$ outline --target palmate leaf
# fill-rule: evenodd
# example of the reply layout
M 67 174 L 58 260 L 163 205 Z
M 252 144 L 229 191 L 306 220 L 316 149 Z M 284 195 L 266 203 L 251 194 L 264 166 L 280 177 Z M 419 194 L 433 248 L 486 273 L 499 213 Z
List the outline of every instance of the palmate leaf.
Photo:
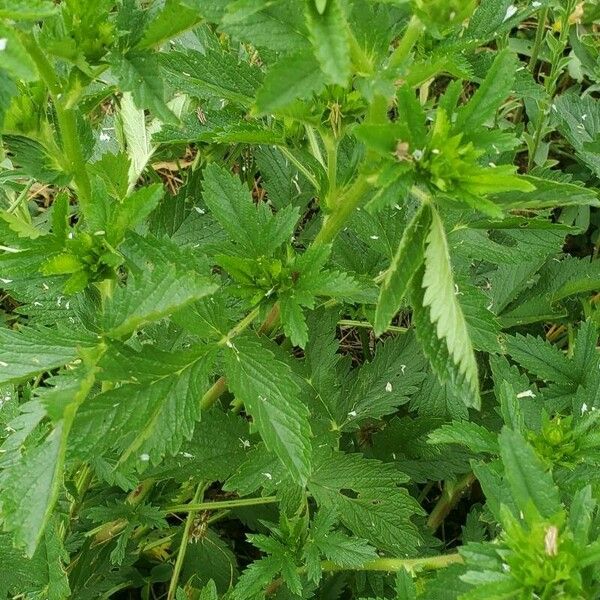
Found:
M 271 254 L 278 247 L 291 238 L 298 216 L 298 210 L 289 206 L 274 214 L 265 202 L 255 206 L 249 191 L 238 178 L 221 167 L 213 163 L 204 170 L 204 200 L 215 218 L 237 244 L 243 256 L 258 257 Z
M 425 378 L 426 361 L 419 349 L 412 333 L 389 340 L 384 344 L 379 345 L 373 360 L 364 364 L 349 387 L 343 390 L 337 408 L 338 426 L 344 430 L 351 430 L 360 426 L 361 421 L 367 418 L 376 419 L 396 411 L 397 407 L 408 402 L 411 395 L 416 392 Z
M 381 288 L 376 310 L 374 328 L 377 335 L 383 333 L 389 325 L 393 317 L 400 308 L 402 300 L 406 293 L 411 280 L 424 260 L 425 240 L 431 227 L 432 215 L 432 210 L 429 204 L 423 203 L 404 232 L 401 240 L 392 262 L 385 275 Z
M 427 237 L 424 263 L 414 280 L 413 289 L 413 307 L 418 336 L 433 367 L 441 381 L 449 380 L 459 390 L 466 405 L 478 408 L 480 403 L 477 365 L 466 321 L 459 301 L 453 277 L 448 245 L 443 224 L 439 214 L 434 210 L 432 216 L 431 228 Z
M 311 432 L 308 409 L 301 400 L 300 387 L 290 367 L 276 358 L 270 350 L 256 338 L 248 337 L 239 337 L 227 349 L 225 356 L 225 368 L 228 385 L 237 398 L 243 402 L 268 449 L 273 450 L 287 468 L 295 481 L 301 484 L 305 484 L 310 472 L 310 442 Z

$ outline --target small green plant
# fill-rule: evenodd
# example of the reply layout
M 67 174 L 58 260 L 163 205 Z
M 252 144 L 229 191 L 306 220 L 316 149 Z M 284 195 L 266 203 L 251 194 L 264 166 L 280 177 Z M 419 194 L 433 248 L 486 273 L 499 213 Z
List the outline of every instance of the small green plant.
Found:
M 591 599 L 600 597 L 600 402 L 599 305 L 600 63 L 598 2 L 480 0 L 0 0 L 0 599 L 87 599 L 250 600 L 263 598 L 494 599 Z

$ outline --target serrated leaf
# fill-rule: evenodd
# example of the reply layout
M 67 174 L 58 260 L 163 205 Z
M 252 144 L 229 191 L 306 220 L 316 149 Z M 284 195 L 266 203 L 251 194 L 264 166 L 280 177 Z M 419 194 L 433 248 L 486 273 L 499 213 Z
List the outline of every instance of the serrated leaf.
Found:
M 350 47 L 346 19 L 341 4 L 339 0 L 329 0 L 324 11 L 320 13 L 312 2 L 307 2 L 306 13 L 306 21 L 315 54 L 323 72 L 327 78 L 328 83 L 341 85 L 345 86 L 350 74 Z
M 513 86 L 517 63 L 515 54 L 510 49 L 504 49 L 497 54 L 482 84 L 467 104 L 459 110 L 455 127 L 459 131 L 471 131 L 482 126 L 489 118 L 493 117 L 501 103 L 509 94 Z
M 508 353 L 520 364 L 529 371 L 541 379 L 567 384 L 572 382 L 575 373 L 567 358 L 560 349 L 546 341 L 529 335 L 525 336 L 518 334 L 515 336 L 507 337 L 506 341 Z
M 576 150 L 579 157 L 596 175 L 600 177 L 600 154 L 588 145 L 598 141 L 600 134 L 600 102 L 596 99 L 589 95 L 581 97 L 573 93 L 567 93 L 557 98 L 552 105 L 557 117 L 559 130 Z
M 198 6 L 196 6 L 194 0 L 166 0 L 159 13 L 155 15 L 145 30 L 143 36 L 136 46 L 141 49 L 151 47 L 173 38 L 201 22 L 202 16 Z
M 137 107 L 141 109 L 148 109 L 164 122 L 172 122 L 176 120 L 174 113 L 170 110 L 165 101 L 164 94 L 164 88 L 157 58 L 154 54 L 147 51 L 130 51 L 123 55 L 113 54 L 111 58 L 111 67 L 119 80 L 120 85 L 123 91 L 130 92 Z
M 430 434 L 428 441 L 433 444 L 455 444 L 467 446 L 471 451 L 478 453 L 482 452 L 494 454 L 498 454 L 498 444 L 496 435 L 477 423 L 465 421 L 454 421 L 451 423 L 445 424 L 441 427 Z
M 87 401 L 77 413 L 71 437 L 71 452 L 79 458 L 90 459 L 111 450 L 119 451 L 119 464 L 156 465 L 166 454 L 173 455 L 178 452 L 183 441 L 191 437 L 195 423 L 200 417 L 200 401 L 208 383 L 208 375 L 214 356 L 205 350 L 174 353 L 162 352 L 151 347 L 139 354 L 127 350 L 119 356 L 130 374 L 125 380 L 135 381 L 104 392 Z M 100 363 L 104 377 L 117 374 L 111 364 L 117 361 L 111 349 L 106 360 Z
M 438 212 L 434 210 L 430 230 L 428 235 L 424 266 L 421 270 L 422 275 L 414 278 L 413 307 L 417 325 L 417 332 L 423 344 L 424 350 L 441 381 L 450 380 L 456 388 L 464 391 L 463 399 L 467 406 L 479 407 L 480 403 L 477 365 L 466 321 L 456 293 L 448 246 L 443 224 Z
M 185 92 L 194 97 L 203 98 L 208 95 L 217 98 L 223 98 L 244 106 L 250 106 L 257 89 L 261 86 L 262 74 L 257 68 L 253 68 L 247 63 L 240 61 L 229 53 L 211 46 L 206 48 L 204 54 L 191 50 L 185 53 L 172 51 L 161 55 L 161 63 L 168 75 L 171 85 L 177 89 Z
M 301 484 L 305 484 L 310 472 L 310 439 L 311 433 L 308 409 L 301 401 L 300 388 L 289 366 L 277 360 L 270 350 L 261 344 L 259 340 L 248 337 L 242 337 L 235 340 L 225 354 L 226 377 L 230 388 L 237 398 L 242 401 L 253 420 L 267 447 L 273 451 L 287 468 L 295 481 Z
M 400 308 L 402 300 L 406 293 L 411 280 L 424 259 L 425 241 L 431 227 L 432 215 L 431 207 L 427 204 L 422 204 L 404 232 L 398 248 L 382 282 L 376 310 L 374 328 L 376 335 L 381 335 L 388 327 L 393 317 Z
M 256 102 L 257 108 L 263 113 L 275 112 L 299 100 L 310 98 L 314 93 L 318 93 L 325 86 L 325 79 L 315 58 L 310 53 L 302 52 L 291 56 L 282 58 L 267 72 L 262 87 L 257 91 Z
M 285 334 L 289 337 L 292 344 L 304 348 L 308 340 L 308 329 L 301 305 L 290 295 L 281 295 L 279 300 L 281 319 L 282 324 Z
M 362 420 L 369 418 L 376 419 L 396 411 L 399 406 L 408 402 L 411 395 L 416 392 L 425 378 L 426 361 L 418 348 L 413 335 L 407 334 L 389 340 L 378 346 L 373 360 L 364 364 L 360 369 L 353 383 L 342 392 L 338 409 L 339 428 L 346 430 L 351 430 L 359 426 Z
M 316 457 L 314 471 L 308 484 L 309 489 L 319 506 L 335 509 L 341 522 L 356 535 L 367 540 L 376 547 L 392 553 L 403 552 L 411 553 L 419 542 L 420 536 L 411 521 L 412 516 L 421 512 L 420 508 L 404 489 L 397 486 L 406 479 L 393 465 L 363 458 L 358 454 L 346 454 L 339 452 L 323 451 Z
M 239 246 L 241 254 L 246 257 L 255 258 L 270 254 L 291 237 L 298 217 L 297 209 L 287 206 L 274 215 L 266 203 L 255 205 L 247 188 L 235 176 L 213 163 L 204 170 L 204 200 L 215 218 Z
M 547 519 L 554 516 L 561 509 L 561 505 L 558 493 L 551 476 L 544 468 L 542 463 L 533 450 L 520 433 L 506 428 L 501 432 L 499 439 L 501 456 L 505 469 L 505 475 L 511 490 L 516 505 L 527 516 L 534 518 L 535 514 Z M 532 507 L 535 513 L 531 514 Z
M 174 264 L 157 265 L 146 274 L 131 276 L 127 286 L 118 287 L 106 308 L 102 321 L 105 334 L 116 339 L 127 336 L 138 328 L 167 316 L 193 302 L 213 293 L 219 287 L 207 277 L 190 270 L 180 269 Z
M 13 532 L 15 544 L 24 548 L 29 557 L 33 556 L 55 507 L 63 481 L 68 438 L 74 416 L 78 408 L 87 396 L 95 381 L 95 367 L 82 372 L 65 403 L 64 416 L 43 440 L 38 444 L 27 447 L 16 462 L 0 473 L 0 507 L 5 529 Z
M 80 348 L 90 348 L 98 343 L 98 339 L 91 334 L 46 328 L 24 328 L 20 330 L 11 330 L 4 328 L 0 328 L 0 384 L 23 380 L 54 368 L 62 366 L 78 358 Z

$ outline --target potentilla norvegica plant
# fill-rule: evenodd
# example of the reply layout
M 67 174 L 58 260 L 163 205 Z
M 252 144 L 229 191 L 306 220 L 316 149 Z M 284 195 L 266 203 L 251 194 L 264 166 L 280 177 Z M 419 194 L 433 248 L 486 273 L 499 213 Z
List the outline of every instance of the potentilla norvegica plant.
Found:
M 87 599 L 250 600 L 257 598 L 591 599 L 600 597 L 600 423 L 599 290 L 600 66 L 598 1 L 552 0 L 0 0 L 0 599 Z

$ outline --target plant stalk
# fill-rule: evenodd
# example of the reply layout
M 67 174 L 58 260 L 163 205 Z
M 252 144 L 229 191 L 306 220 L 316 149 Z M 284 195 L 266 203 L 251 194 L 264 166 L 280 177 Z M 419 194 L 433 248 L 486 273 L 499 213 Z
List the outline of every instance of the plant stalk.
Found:
M 170 582 L 167 596 L 167 600 L 174 600 L 176 596 L 179 579 L 188 546 L 191 529 L 193 525 L 195 516 L 197 511 L 192 508 L 187 515 L 180 545 Z M 203 497 L 207 484 L 201 482 L 197 487 L 191 505 L 197 505 Z
M 67 165 L 77 189 L 78 197 L 84 215 L 89 210 L 91 203 L 91 186 L 86 167 L 85 160 L 77 129 L 76 112 L 64 102 L 66 95 L 56 74 L 53 67 L 36 40 L 35 35 L 22 33 L 21 40 L 35 64 L 42 79 L 46 85 L 52 98 L 58 123 L 63 150 L 67 161 Z
M 448 515 L 460 500 L 468 489 L 476 479 L 473 473 L 469 473 L 456 483 L 446 482 L 441 496 L 429 516 L 427 523 L 429 529 L 434 532 L 438 529 Z
M 183 513 L 191 511 L 217 510 L 232 509 L 241 507 L 271 504 L 278 502 L 277 496 L 264 496 L 266 497 L 248 498 L 197 503 L 193 503 L 174 505 L 165 509 L 164 512 L 168 514 L 173 513 Z

